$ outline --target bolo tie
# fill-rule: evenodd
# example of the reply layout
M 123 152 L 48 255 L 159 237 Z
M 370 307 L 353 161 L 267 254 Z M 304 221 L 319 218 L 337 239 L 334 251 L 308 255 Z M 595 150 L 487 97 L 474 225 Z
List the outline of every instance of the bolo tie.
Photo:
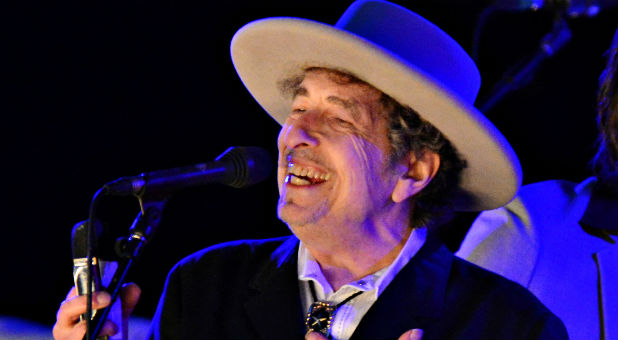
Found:
M 313 281 L 309 281 L 309 284 L 313 300 L 314 301 L 309 309 L 305 323 L 308 332 L 312 331 L 319 332 L 330 339 L 330 329 L 333 317 L 338 309 L 363 292 L 364 291 L 359 291 L 352 294 L 342 301 L 337 304 L 325 301 L 318 301 L 316 295 L 315 289 Z

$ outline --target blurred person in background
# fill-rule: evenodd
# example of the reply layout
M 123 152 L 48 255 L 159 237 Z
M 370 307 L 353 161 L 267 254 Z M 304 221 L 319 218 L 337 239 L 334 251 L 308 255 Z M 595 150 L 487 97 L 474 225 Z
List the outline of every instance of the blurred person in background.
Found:
M 468 232 L 456 255 L 513 280 L 528 288 L 534 294 L 565 323 L 570 339 L 618 339 L 618 117 L 618 29 L 606 54 L 607 64 L 601 75 L 597 98 L 597 123 L 599 132 L 597 151 L 590 164 L 595 176 L 578 183 L 562 180 L 551 180 L 523 186 L 515 200 L 504 207 L 481 213 Z

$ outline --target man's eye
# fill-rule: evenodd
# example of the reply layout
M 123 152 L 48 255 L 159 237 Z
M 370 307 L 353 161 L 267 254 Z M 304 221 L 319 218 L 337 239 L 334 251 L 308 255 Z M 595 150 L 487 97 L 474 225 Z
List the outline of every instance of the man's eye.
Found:
M 341 126 L 350 127 L 354 126 L 353 125 L 353 124 L 346 120 L 339 118 L 333 118 L 334 122 Z
M 303 108 L 296 108 L 292 110 L 292 112 L 297 113 L 303 113 L 307 111 Z

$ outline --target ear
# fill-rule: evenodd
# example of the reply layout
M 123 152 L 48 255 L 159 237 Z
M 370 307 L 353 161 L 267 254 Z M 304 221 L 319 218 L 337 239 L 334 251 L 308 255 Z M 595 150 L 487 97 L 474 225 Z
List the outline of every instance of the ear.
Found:
M 427 150 L 423 150 L 417 154 L 410 152 L 405 161 L 407 164 L 407 172 L 402 175 L 398 180 L 392 194 L 392 200 L 398 204 L 415 195 L 427 186 L 435 176 L 440 166 L 440 156 L 435 152 Z

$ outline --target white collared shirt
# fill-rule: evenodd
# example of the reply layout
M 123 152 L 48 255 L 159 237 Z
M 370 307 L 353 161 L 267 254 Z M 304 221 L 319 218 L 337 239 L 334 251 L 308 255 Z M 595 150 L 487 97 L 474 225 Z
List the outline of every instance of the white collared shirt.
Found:
M 364 292 L 338 308 L 334 315 L 331 326 L 330 332 L 332 339 L 345 340 L 350 338 L 363 317 L 400 270 L 405 266 L 424 244 L 427 234 L 426 228 L 416 228 L 412 232 L 396 259 L 388 266 L 357 281 L 346 284 L 335 292 L 323 274 L 319 265 L 301 241 L 298 256 L 298 275 L 303 309 L 306 313 L 310 305 L 314 302 L 310 288 L 309 281 L 314 282 L 316 296 L 318 300 L 325 301 L 337 304 L 356 292 L 361 291 Z

